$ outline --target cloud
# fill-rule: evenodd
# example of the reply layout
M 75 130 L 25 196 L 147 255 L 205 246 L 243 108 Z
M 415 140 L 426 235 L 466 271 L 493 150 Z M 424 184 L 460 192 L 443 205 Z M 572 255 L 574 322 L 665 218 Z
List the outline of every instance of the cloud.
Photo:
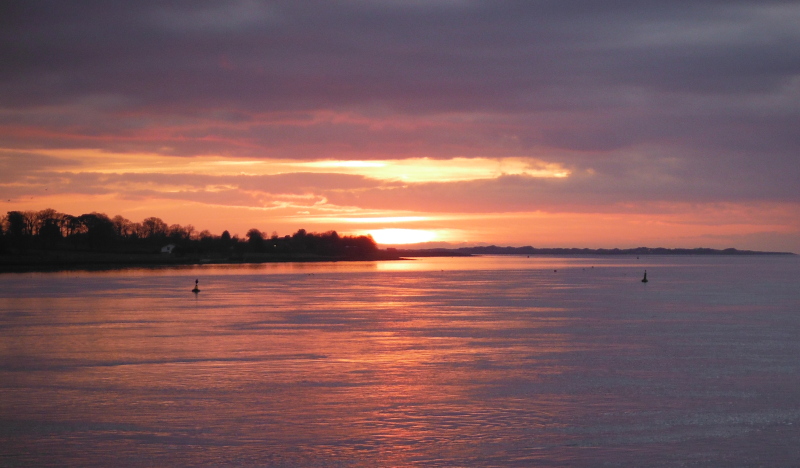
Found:
M 345 178 L 315 169 L 306 174 L 219 180 L 172 174 L 167 182 L 152 174 L 136 180 L 120 171 L 118 185 L 163 194 L 171 183 L 178 184 L 170 196 L 212 200 L 213 187 L 232 187 L 223 198 L 233 203 L 269 205 L 276 194 L 311 195 L 340 206 L 451 211 L 597 210 L 662 203 L 798 203 L 800 124 L 800 5 L 793 1 L 707 0 L 692 2 L 455 0 L 451 1 L 209 1 L 65 2 L 32 0 L 4 5 L 0 20 L 0 137 L 6 156 L 17 150 L 83 149 L 112 154 L 156 154 L 188 162 L 200 156 L 247 160 L 344 161 L 503 159 L 537 160 L 570 170 L 565 180 L 542 180 L 519 175 L 495 176 L 489 180 L 393 185 L 364 176 Z M 41 173 L 34 174 L 21 154 L 2 161 L 5 179 L 25 180 L 26 184 L 2 187 L 9 194 L 34 193 L 46 184 L 78 192 L 113 192 L 112 184 L 96 175 L 77 176 L 82 159 L 73 159 L 71 169 L 52 159 L 41 159 Z
M 778 2 L 702 2 L 662 5 L 652 2 L 443 2 L 427 8 L 365 2 L 273 2 L 267 5 L 249 1 L 194 3 L 139 2 L 135 5 L 99 2 L 66 7 L 57 3 L 32 1 L 13 8 L 2 41 L 2 57 L 16 60 L 5 81 L 21 94 L 9 101 L 25 105 L 35 102 L 51 103 L 99 92 L 129 97 L 132 104 L 180 110 L 230 106 L 254 111 L 365 106 L 378 102 L 405 111 L 529 111 L 555 90 L 626 85 L 647 90 L 736 93 L 771 89 L 797 73 L 798 33 L 791 20 L 798 18 L 797 6 Z
M 244 30 L 270 24 L 277 19 L 274 13 L 268 4 L 254 0 L 240 0 L 225 2 L 198 2 L 192 9 L 182 8 L 180 4 L 163 3 L 155 6 L 150 10 L 149 18 L 151 23 L 163 31 L 181 34 L 190 33 L 199 33 L 204 34 L 215 33 L 222 34 L 239 33 Z
M 22 179 L 36 172 L 58 169 L 74 169 L 83 165 L 80 160 L 72 158 L 61 158 L 35 153 L 15 151 L 4 151 L 0 150 L 0 182 L 7 183 L 22 182 Z

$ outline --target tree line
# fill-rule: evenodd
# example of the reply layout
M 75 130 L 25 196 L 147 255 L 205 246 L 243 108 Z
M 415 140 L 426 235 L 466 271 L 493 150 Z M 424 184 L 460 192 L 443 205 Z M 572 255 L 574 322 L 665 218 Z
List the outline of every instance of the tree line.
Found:
M 257 228 L 249 229 L 244 239 L 225 231 L 220 235 L 214 235 L 207 230 L 197 231 L 193 225 L 168 224 L 158 217 L 149 217 L 139 222 L 134 222 L 119 215 L 112 218 L 103 213 L 94 212 L 75 216 L 59 212 L 53 209 L 45 209 L 40 211 L 10 211 L 0 219 L 0 253 L 10 254 L 31 250 L 45 250 L 146 253 L 160 252 L 163 247 L 171 244 L 175 255 L 216 253 L 226 255 L 240 255 L 245 253 L 276 254 L 306 254 L 336 257 L 340 256 L 355 257 L 372 255 L 378 250 L 374 240 L 368 236 L 341 236 L 335 231 L 320 233 L 310 233 L 301 228 L 292 235 L 280 236 L 274 231 L 270 237 Z

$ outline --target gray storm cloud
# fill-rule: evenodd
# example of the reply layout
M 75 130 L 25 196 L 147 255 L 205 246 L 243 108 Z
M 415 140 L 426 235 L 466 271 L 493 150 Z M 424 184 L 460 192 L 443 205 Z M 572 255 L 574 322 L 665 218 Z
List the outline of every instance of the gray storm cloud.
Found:
M 222 154 L 234 157 L 375 159 L 421 157 L 538 157 L 572 168 L 575 176 L 566 182 L 509 178 L 433 189 L 438 185 L 377 188 L 372 203 L 388 195 L 417 202 L 416 192 L 430 190 L 447 198 L 446 209 L 454 209 L 481 185 L 487 209 L 532 209 L 548 203 L 619 203 L 642 200 L 751 201 L 798 202 L 800 131 L 800 6 L 795 2 L 751 1 L 644 2 L 586 1 L 294 2 L 231 1 L 227 2 L 83 2 L 33 1 L 4 3 L 0 17 L 0 136 L 7 148 L 91 148 L 120 152 L 152 152 L 175 156 Z M 325 194 L 341 179 L 320 177 L 307 187 Z

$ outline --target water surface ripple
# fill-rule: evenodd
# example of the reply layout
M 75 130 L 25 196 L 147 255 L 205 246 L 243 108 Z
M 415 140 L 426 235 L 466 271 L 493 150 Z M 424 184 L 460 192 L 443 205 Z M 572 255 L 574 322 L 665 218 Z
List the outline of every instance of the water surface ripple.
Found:
M 800 261 L 790 257 L 735 257 L 559 258 L 483 257 L 358 264 L 274 265 L 0 275 L 0 466 L 798 466 L 800 457 Z M 201 293 L 189 292 L 199 278 Z M 650 283 L 638 281 L 646 268 Z

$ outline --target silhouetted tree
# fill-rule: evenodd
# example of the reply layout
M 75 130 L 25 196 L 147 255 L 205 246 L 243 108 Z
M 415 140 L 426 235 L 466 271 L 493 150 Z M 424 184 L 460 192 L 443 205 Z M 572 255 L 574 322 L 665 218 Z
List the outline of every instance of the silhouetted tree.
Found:
M 167 233 L 168 237 L 174 242 L 179 243 L 190 239 L 194 231 L 194 227 L 192 225 L 182 226 L 178 224 L 174 224 L 169 227 Z
M 7 213 L 8 230 L 9 236 L 16 239 L 20 239 L 32 235 L 25 213 L 18 211 L 11 211 Z
M 141 230 L 140 237 L 151 239 L 161 239 L 165 238 L 168 231 L 168 226 L 164 221 L 156 217 L 150 217 L 143 220 L 141 224 Z
M 193 225 L 182 226 L 178 224 L 168 225 L 160 218 L 150 217 L 137 224 L 117 214 L 112 220 L 105 214 L 96 212 L 74 216 L 49 208 L 37 212 L 29 211 L 9 211 L 0 221 L 0 250 L 37 248 L 108 249 L 135 252 L 152 252 L 169 239 L 183 252 L 219 252 L 236 258 L 246 250 L 257 252 L 278 252 L 289 255 L 298 254 L 311 254 L 330 257 L 366 257 L 378 250 L 371 237 L 340 236 L 336 231 L 329 231 L 319 234 L 300 229 L 293 234 L 280 237 L 275 231 L 267 241 L 263 232 L 255 228 L 248 230 L 245 243 L 227 230 L 218 237 L 205 230 L 196 234 Z
M 64 215 L 62 218 L 62 234 L 66 237 L 72 237 L 76 234 L 82 232 L 83 227 L 78 217 L 70 215 Z
M 6 216 L 7 230 L 6 238 L 8 247 L 15 248 L 27 248 L 30 243 L 31 231 L 25 213 L 18 211 L 9 211 Z
M 347 238 L 346 243 L 349 253 L 359 257 L 368 257 L 378 251 L 375 241 L 374 241 L 371 236 L 359 236 L 357 237 L 351 237 Z
M 120 215 L 116 215 L 111 219 L 116 235 L 120 238 L 127 239 L 131 237 L 135 232 L 134 225 L 131 221 L 125 218 Z
M 32 219 L 32 225 L 31 234 L 35 236 L 40 234 L 41 229 L 46 225 L 55 222 L 57 226 L 58 221 L 62 215 L 51 208 L 49 208 L 36 212 L 32 213 L 31 217 Z
M 4 217 L 0 217 L 0 253 L 5 253 L 7 249 L 6 244 L 5 226 L 7 221 L 7 216 L 2 216 Z
M 105 214 L 93 212 L 89 214 L 84 214 L 78 217 L 79 222 L 85 227 L 85 237 L 90 249 L 94 249 L 98 247 L 106 247 L 113 243 L 116 235 L 113 223 Z
M 291 240 L 292 240 L 291 245 L 292 250 L 299 252 L 303 252 L 309 250 L 309 243 L 307 237 L 308 237 L 307 233 L 305 229 L 300 229 L 292 235 Z
M 54 248 L 62 238 L 62 232 L 59 220 L 57 219 L 51 218 L 46 220 L 44 225 L 39 230 L 39 237 L 42 243 L 45 248 Z
M 264 252 L 264 242 L 263 235 L 259 229 L 253 228 L 247 232 L 246 236 L 248 239 L 248 244 L 253 251 L 258 252 Z

